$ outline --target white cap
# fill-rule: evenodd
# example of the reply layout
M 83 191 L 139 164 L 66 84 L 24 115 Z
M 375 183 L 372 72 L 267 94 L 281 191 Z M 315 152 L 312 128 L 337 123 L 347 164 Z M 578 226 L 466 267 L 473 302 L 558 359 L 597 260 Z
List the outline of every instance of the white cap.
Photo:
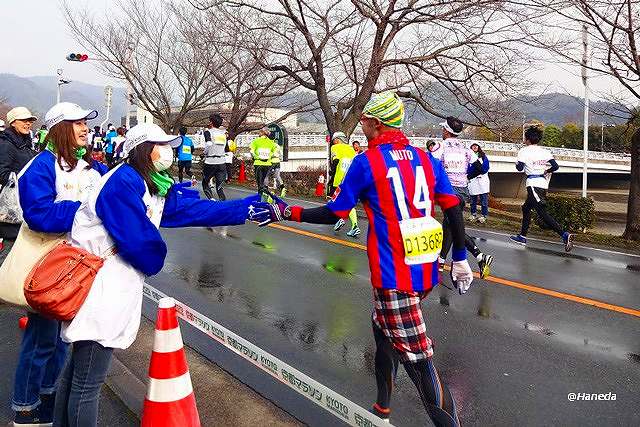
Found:
M 141 123 L 131 128 L 126 134 L 126 139 L 124 143 L 123 152 L 125 157 L 137 146 L 145 142 L 160 143 L 168 143 L 173 148 L 178 147 L 181 143 L 181 136 L 169 135 L 161 128 L 157 125 L 152 123 Z
M 332 137 L 332 141 L 336 141 L 334 140 L 339 139 L 345 143 L 349 141 L 348 140 L 344 132 L 338 131 L 339 132 L 335 132 Z
M 63 121 L 75 121 L 85 119 L 89 120 L 94 119 L 99 115 L 96 110 L 85 110 L 76 104 L 68 102 L 62 102 L 53 106 L 45 115 L 45 123 L 48 129 L 50 129 L 57 124 Z
M 440 123 L 440 126 L 450 133 L 455 136 L 458 136 L 461 132 L 462 134 L 463 127 L 461 122 L 457 119 L 453 117 L 448 117 L 447 116 L 446 121 Z M 457 132 L 453 128 L 453 126 L 456 126 L 456 122 L 460 124 L 460 128 Z
M 457 136 L 458 134 L 459 136 L 459 132 L 455 132 L 449 125 L 447 122 L 441 122 L 440 125 L 443 128 L 453 135 Z
M 15 107 L 7 112 L 7 121 L 10 125 L 16 120 L 37 120 L 37 117 L 32 114 L 26 107 Z

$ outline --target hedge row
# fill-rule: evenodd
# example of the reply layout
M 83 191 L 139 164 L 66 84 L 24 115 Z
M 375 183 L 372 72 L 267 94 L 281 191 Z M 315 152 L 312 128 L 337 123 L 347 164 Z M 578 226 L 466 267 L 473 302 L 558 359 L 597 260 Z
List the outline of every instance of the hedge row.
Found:
M 592 227 L 596 219 L 595 210 L 595 205 L 593 199 L 563 195 L 547 195 L 547 210 L 550 215 L 555 218 L 564 229 L 575 232 L 583 232 Z M 542 229 L 548 229 L 537 215 L 534 210 L 535 223 Z

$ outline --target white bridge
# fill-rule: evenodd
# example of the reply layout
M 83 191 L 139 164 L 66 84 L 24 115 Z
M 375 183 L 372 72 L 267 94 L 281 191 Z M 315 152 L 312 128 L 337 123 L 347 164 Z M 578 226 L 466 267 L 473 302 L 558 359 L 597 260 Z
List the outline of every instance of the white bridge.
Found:
M 326 135 L 320 134 L 295 134 L 289 136 L 289 160 L 282 164 L 283 171 L 295 172 L 302 166 L 321 169 L 326 167 L 327 151 Z M 516 173 L 515 167 L 517 152 L 521 146 L 520 144 L 472 140 L 463 140 L 467 146 L 478 142 L 489 158 L 492 173 Z M 630 174 L 631 162 L 630 154 L 588 151 L 587 156 L 588 160 L 587 164 L 589 173 Z M 582 173 L 583 163 L 583 151 L 581 150 L 549 147 L 560 166 L 558 173 Z M 241 134 L 236 139 L 240 152 L 244 153 L 255 136 L 250 134 Z M 425 149 L 429 141 L 441 141 L 441 138 L 409 137 L 413 145 Z M 365 148 L 367 144 L 364 135 L 352 135 L 349 141 L 359 141 Z

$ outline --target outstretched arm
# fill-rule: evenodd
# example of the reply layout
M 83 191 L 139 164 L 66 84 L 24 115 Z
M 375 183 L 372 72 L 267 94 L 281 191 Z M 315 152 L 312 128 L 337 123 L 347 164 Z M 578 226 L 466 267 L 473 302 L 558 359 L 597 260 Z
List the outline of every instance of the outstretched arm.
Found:
M 251 206 L 259 203 L 259 196 L 254 196 L 243 199 L 223 201 L 200 200 L 198 191 L 186 188 L 192 183 L 188 182 L 184 184 L 174 184 L 167 195 L 160 226 L 169 228 L 188 227 L 209 227 L 225 225 L 237 225 L 244 224 L 250 213 Z

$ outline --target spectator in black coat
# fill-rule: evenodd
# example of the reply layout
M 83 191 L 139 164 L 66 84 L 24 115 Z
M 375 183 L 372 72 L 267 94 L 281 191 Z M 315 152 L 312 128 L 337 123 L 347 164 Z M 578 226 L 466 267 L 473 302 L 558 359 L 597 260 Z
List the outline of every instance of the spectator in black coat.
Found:
M 0 186 L 6 185 L 12 172 L 18 173 L 37 153 L 32 148 L 32 143 L 30 133 L 33 123 L 37 119 L 26 107 L 15 107 L 7 113 L 6 121 L 7 127 L 4 131 L 0 133 Z M 0 237 L 7 239 L 16 239 L 20 225 L 4 223 L 0 222 Z

